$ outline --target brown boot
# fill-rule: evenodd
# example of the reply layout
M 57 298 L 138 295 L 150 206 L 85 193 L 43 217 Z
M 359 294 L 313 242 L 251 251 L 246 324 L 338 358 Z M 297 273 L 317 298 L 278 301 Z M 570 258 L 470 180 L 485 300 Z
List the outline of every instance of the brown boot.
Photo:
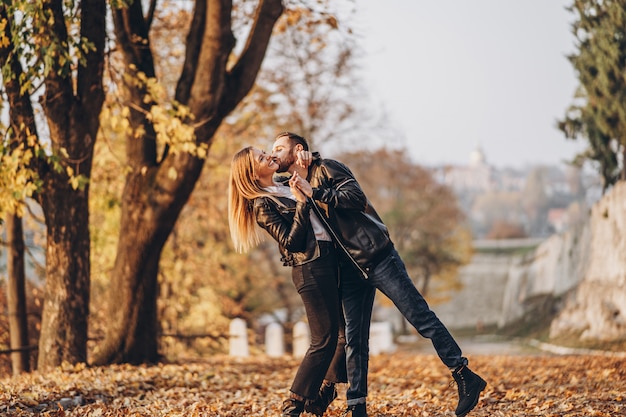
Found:
M 314 414 L 319 417 L 323 416 L 324 413 L 330 404 L 337 396 L 337 393 L 334 382 L 329 384 L 325 383 L 320 387 L 317 398 L 314 400 L 307 401 L 305 405 L 305 411 Z
M 294 398 L 289 398 L 283 401 L 282 417 L 298 417 L 304 410 L 304 401 L 301 401 Z

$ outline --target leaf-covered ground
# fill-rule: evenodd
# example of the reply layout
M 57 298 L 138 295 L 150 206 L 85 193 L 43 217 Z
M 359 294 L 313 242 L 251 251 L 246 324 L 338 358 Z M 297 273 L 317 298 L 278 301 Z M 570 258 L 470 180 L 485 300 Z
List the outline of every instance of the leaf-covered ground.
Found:
M 288 357 L 277 359 L 262 357 L 240 359 L 216 355 L 201 362 L 152 366 L 116 366 L 95 368 L 67 367 L 43 375 L 36 373 L 0 379 L 0 415 L 5 416 L 185 416 L 279 416 L 281 403 L 286 394 L 299 361 Z M 504 416 L 508 417 L 549 416 L 559 417 L 626 416 L 626 358 L 586 355 L 561 356 L 541 355 L 520 355 L 508 356 L 474 355 L 470 357 L 470 366 L 487 380 L 488 386 L 479 404 L 468 416 L 485 417 Z M 369 417 L 416 416 L 453 416 L 457 398 L 456 385 L 450 386 L 450 374 L 435 355 L 411 352 L 397 352 L 372 357 L 370 363 L 370 390 L 368 406 Z M 341 388 L 339 398 L 332 403 L 325 416 L 342 416 L 345 408 L 345 387 Z

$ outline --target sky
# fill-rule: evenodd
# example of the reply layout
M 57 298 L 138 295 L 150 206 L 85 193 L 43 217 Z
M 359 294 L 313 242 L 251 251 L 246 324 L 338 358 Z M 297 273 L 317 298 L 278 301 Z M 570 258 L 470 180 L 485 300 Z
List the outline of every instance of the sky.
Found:
M 429 165 L 447 164 L 466 165 L 473 150 L 480 146 L 491 165 L 499 167 L 523 167 L 539 164 L 559 164 L 570 159 L 584 148 L 584 141 L 567 140 L 556 127 L 557 120 L 563 117 L 578 84 L 574 70 L 566 56 L 575 52 L 575 40 L 571 32 L 571 23 L 576 16 L 564 8 L 573 0 L 357 0 L 356 32 L 360 34 L 366 54 L 362 65 L 372 101 L 382 103 L 394 126 L 404 134 L 407 148 L 416 162 Z

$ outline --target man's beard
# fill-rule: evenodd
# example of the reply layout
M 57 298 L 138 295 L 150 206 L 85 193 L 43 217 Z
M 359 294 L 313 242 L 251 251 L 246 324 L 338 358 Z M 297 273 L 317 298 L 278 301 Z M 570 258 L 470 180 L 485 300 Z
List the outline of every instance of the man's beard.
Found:
M 296 162 L 296 159 L 292 152 L 291 154 L 290 152 L 288 159 L 284 160 L 281 159 L 278 164 L 279 166 L 276 172 L 281 173 L 288 172 L 290 167 Z

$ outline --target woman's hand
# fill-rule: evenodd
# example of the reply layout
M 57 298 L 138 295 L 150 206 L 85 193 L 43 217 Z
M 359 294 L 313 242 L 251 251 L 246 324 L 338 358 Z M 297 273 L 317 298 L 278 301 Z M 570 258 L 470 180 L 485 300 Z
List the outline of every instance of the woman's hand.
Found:
M 306 202 L 306 196 L 303 194 L 301 190 L 297 188 L 298 187 L 291 186 L 291 192 L 294 196 L 298 202 Z
M 297 173 L 294 173 L 290 179 L 289 182 L 290 189 L 292 194 L 293 194 L 297 201 L 302 202 L 306 202 L 306 196 L 303 192 L 298 186 L 298 182 L 300 178 Z
M 300 192 L 306 197 L 312 197 L 313 190 L 310 184 L 295 171 L 289 181 L 289 184 L 291 188 L 293 194 L 295 188 Z

